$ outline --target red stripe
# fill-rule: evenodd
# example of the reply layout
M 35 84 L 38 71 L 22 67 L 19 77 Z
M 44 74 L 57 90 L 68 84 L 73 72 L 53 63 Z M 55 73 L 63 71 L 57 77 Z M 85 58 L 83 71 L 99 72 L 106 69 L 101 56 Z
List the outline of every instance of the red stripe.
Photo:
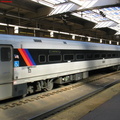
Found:
M 34 65 L 32 63 L 32 62 L 24 49 L 23 48 L 23 52 L 25 56 L 29 62 L 30 66 Z
M 20 53 L 25 62 L 27 66 L 31 66 L 31 62 L 30 61 L 25 53 L 26 53 L 24 49 L 18 49 L 18 50 Z

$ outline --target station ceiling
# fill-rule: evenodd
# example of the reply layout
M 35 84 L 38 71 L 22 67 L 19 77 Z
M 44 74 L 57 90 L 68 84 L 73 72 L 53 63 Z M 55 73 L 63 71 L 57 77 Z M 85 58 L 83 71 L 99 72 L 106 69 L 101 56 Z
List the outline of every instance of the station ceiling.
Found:
M 79 34 L 87 36 L 93 36 L 100 37 L 109 36 L 120 35 L 120 0 L 6 0 L 11 2 L 0 2 L 0 26 L 4 23 L 8 25 L 15 25 L 19 27 L 23 26 L 27 28 L 28 27 L 36 28 L 38 29 L 45 30 L 49 30 Z

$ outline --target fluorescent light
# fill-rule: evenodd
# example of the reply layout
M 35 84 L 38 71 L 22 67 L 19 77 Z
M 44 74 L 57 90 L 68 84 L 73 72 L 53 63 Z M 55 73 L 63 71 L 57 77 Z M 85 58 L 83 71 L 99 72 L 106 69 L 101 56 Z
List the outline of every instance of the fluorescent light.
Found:
M 100 39 L 100 43 L 102 43 L 102 39 Z
M 72 39 L 75 40 L 75 35 L 72 35 Z
M 111 44 L 111 40 L 110 39 L 109 44 Z
M 88 39 L 89 43 L 91 40 L 91 38 L 89 36 Z
M 16 26 L 14 28 L 14 33 L 19 33 L 19 28 L 20 27 Z
M 0 25 L 7 26 L 7 24 L 5 23 L 0 23 Z
M 69 35 L 71 33 L 64 32 L 60 32 L 58 33 Z
M 50 37 L 54 37 L 54 32 L 52 30 L 50 33 Z

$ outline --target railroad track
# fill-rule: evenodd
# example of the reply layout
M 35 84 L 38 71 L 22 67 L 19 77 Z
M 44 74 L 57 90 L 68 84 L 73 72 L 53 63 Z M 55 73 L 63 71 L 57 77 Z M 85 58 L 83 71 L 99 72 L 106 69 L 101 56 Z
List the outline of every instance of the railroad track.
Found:
M 80 102 L 81 101 L 86 99 L 104 90 L 107 88 L 108 88 L 120 82 L 120 78 L 119 80 L 113 82 L 99 88 L 94 91 L 89 93 L 90 94 L 83 95 L 82 97 L 80 96 L 79 98 L 75 99 L 74 100 L 62 105 L 51 110 L 46 112 L 47 113 L 40 114 L 29 119 L 30 120 L 41 120 L 46 118 L 57 113 L 58 112 L 63 110 L 67 108 Z M 114 74 L 110 74 L 103 76 L 106 77 L 107 77 L 111 75 L 115 74 L 117 73 L 112 73 Z M 97 80 L 99 79 L 98 77 Z M 94 81 L 96 80 L 91 80 Z
M 95 77 L 90 77 L 86 79 L 82 80 L 79 82 L 75 83 L 71 85 L 66 86 L 61 88 L 59 88 L 43 93 L 42 93 L 35 95 L 29 96 L 25 98 L 18 100 L 12 101 L 5 103 L 0 104 L 0 110 L 6 110 L 17 107 L 23 105 L 27 104 L 31 102 L 36 101 L 40 99 L 42 99 L 46 97 L 60 93 L 66 91 L 74 89 L 81 86 L 82 85 L 86 83 L 88 83 L 96 81 L 109 76 L 120 73 L 120 71 L 115 71 L 117 72 L 109 73 L 104 75 L 100 75 Z M 91 95 L 96 93 L 102 90 L 103 89 L 100 89 L 95 92 L 88 95 L 92 96 Z M 108 86 L 109 85 L 105 86 L 108 87 Z M 85 99 L 84 97 L 83 99 Z M 72 102 L 71 104 L 73 104 Z

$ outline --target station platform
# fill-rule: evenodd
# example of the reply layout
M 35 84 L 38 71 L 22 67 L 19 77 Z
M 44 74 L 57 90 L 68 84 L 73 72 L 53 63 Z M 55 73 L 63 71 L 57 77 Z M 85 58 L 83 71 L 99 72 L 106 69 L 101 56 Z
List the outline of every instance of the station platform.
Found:
M 120 93 L 118 94 L 111 99 L 101 105 L 92 111 L 90 112 L 80 119 L 78 120 L 120 120 Z

